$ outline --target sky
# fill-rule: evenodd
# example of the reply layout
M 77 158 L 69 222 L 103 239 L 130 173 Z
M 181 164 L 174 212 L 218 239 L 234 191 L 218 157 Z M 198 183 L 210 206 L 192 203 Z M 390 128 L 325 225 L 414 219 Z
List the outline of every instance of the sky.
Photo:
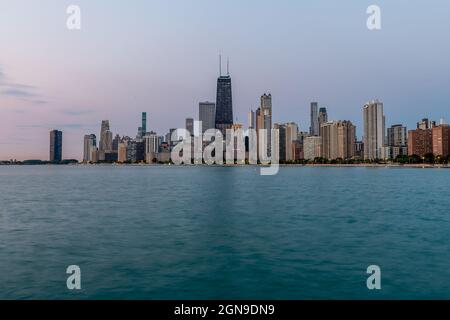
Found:
M 82 159 L 83 135 L 91 133 L 99 135 L 101 119 L 109 119 L 114 134 L 136 136 L 142 110 L 148 113 L 148 129 L 163 135 L 171 128 L 184 127 L 185 117 L 198 117 L 198 102 L 215 100 L 219 53 L 230 59 L 235 119 L 247 126 L 247 112 L 258 107 L 260 96 L 266 92 L 273 94 L 273 122 L 297 122 L 302 131 L 309 131 L 309 105 L 313 100 L 329 110 L 329 120 L 352 120 L 361 136 L 362 108 L 365 102 L 378 98 L 384 103 L 387 126 L 401 123 L 413 130 L 417 121 L 424 117 L 434 118 L 450 117 L 450 2 L 446 0 L 400 0 L 392 1 L 370 0 L 312 0 L 308 1 L 288 0 L 135 0 L 131 1 L 109 0 L 0 0 L 0 159 L 47 159 L 49 151 L 49 129 L 63 130 L 63 158 Z M 367 27 L 367 7 L 373 3 L 381 8 L 381 30 L 370 31 Z M 66 26 L 68 5 L 78 5 L 81 10 L 81 30 L 69 30 Z

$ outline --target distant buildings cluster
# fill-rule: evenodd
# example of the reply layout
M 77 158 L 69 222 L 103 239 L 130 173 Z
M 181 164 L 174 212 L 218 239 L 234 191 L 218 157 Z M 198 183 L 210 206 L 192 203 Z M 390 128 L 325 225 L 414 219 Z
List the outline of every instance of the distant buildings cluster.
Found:
M 138 128 L 136 137 L 132 138 L 127 136 L 121 136 L 116 134 L 113 139 L 113 134 L 110 128 L 110 124 L 108 120 L 103 120 L 101 124 L 100 139 L 97 146 L 97 139 L 95 134 L 89 134 L 84 136 L 84 149 L 83 162 L 88 163 L 97 163 L 102 162 L 111 163 L 115 162 L 122 163 L 136 163 L 145 162 L 149 163 L 160 162 L 168 162 L 170 159 L 169 146 L 170 142 L 166 142 L 164 136 L 159 136 L 153 131 L 147 132 L 147 114 L 143 111 L 141 121 L 141 126 Z
M 271 129 L 278 129 L 279 162 L 284 163 L 292 163 L 318 161 L 360 161 L 371 162 L 381 160 L 414 159 L 418 161 L 429 157 L 447 159 L 450 155 L 450 128 L 442 119 L 439 124 L 426 118 L 419 122 L 416 129 L 408 131 L 405 125 L 396 124 L 386 129 L 386 120 L 383 103 L 377 100 L 366 103 L 362 108 L 363 118 L 363 136 L 361 140 L 357 139 L 355 125 L 349 120 L 329 120 L 327 108 L 319 106 L 319 102 L 312 102 L 310 106 L 310 127 L 308 132 L 301 131 L 295 122 L 273 123 L 272 94 L 264 93 L 260 98 L 260 104 L 256 111 L 250 110 L 248 117 L 248 128 L 257 130 L 258 159 L 270 157 L 272 140 Z M 172 141 L 174 129 L 170 129 L 166 135 L 160 135 L 147 129 L 147 114 L 143 111 L 140 125 L 134 138 L 112 134 L 109 120 L 102 120 L 99 141 L 95 134 L 84 135 L 84 149 L 83 162 L 88 163 L 108 162 L 127 163 L 170 163 L 170 153 L 179 140 Z M 199 102 L 198 121 L 193 118 L 186 119 L 185 128 L 192 137 L 201 135 L 209 129 L 218 129 L 225 136 L 227 129 L 243 128 L 243 124 L 235 123 L 233 119 L 232 83 L 227 63 L 227 74 L 223 76 L 221 70 L 217 82 L 216 102 Z M 62 159 L 62 131 L 53 130 L 50 134 L 50 161 L 59 163 Z M 267 150 L 260 150 L 260 139 L 266 139 Z M 248 153 L 249 137 L 245 137 L 245 148 Z

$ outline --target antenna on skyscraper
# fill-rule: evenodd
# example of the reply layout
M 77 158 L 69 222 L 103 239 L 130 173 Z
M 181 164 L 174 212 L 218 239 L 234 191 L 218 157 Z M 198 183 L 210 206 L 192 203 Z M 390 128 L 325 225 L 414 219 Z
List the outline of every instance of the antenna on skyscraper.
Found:
M 230 75 L 229 70 L 229 57 L 227 57 L 227 75 L 229 76 Z
M 219 56 L 219 76 L 222 76 L 222 57 L 220 53 Z

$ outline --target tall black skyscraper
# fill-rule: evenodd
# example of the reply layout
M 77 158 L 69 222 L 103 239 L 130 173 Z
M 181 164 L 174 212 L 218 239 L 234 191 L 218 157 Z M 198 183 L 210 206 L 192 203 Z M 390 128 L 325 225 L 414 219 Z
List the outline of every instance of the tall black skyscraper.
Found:
M 216 108 L 215 123 L 216 129 L 221 130 L 223 135 L 227 134 L 226 133 L 226 129 L 231 129 L 233 124 L 233 116 L 232 95 L 232 91 L 231 78 L 229 72 L 229 64 L 227 61 L 227 76 L 222 76 L 220 69 L 220 75 L 217 81 L 217 89 Z
M 52 162 L 61 162 L 62 160 L 62 132 L 57 130 L 52 130 L 50 133 L 50 159 L 48 159 Z
M 141 128 L 142 132 L 142 136 L 145 136 L 147 132 L 147 114 L 146 112 L 142 112 L 142 124 Z

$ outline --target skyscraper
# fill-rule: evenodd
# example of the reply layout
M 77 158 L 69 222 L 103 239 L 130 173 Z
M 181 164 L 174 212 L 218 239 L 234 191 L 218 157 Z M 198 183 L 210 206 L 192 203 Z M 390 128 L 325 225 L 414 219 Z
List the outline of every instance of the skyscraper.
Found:
M 61 162 L 62 160 L 62 131 L 54 130 L 53 129 L 50 133 L 50 155 L 49 160 L 52 162 Z
M 321 135 L 321 126 L 326 123 L 328 122 L 328 118 L 327 109 L 323 107 L 319 109 L 318 121 L 319 131 L 319 135 Z
M 314 136 L 318 136 L 319 134 L 319 123 L 318 108 L 318 104 L 317 102 L 313 102 L 311 103 L 310 112 L 310 135 Z
M 229 73 L 229 66 L 227 63 L 227 75 L 223 77 L 220 70 L 220 75 L 217 81 L 217 90 L 216 105 L 215 124 L 215 128 L 221 130 L 223 135 L 225 136 L 226 130 L 231 128 L 233 124 L 233 113 L 232 94 L 232 90 L 231 77 Z
M 99 147 L 99 151 L 103 151 L 103 152 L 112 150 L 112 132 L 110 131 L 110 127 L 109 120 L 103 120 L 101 125 L 100 142 Z
M 99 144 L 98 159 L 100 161 L 105 161 L 105 156 L 106 152 L 108 152 L 112 151 L 112 132 L 110 131 L 110 127 L 109 120 L 103 120 L 101 126 L 100 140 Z
M 202 133 L 205 133 L 206 130 L 215 128 L 215 121 L 216 107 L 215 103 L 207 102 L 200 102 L 199 105 L 199 121 L 201 121 L 202 125 Z
M 95 134 L 91 134 L 89 135 L 85 135 L 84 138 L 84 150 L 83 161 L 86 162 L 91 162 L 92 160 L 92 153 L 97 144 L 96 143 L 96 136 Z
M 142 112 L 142 117 L 141 121 L 142 119 L 141 132 L 142 136 L 145 136 L 147 132 L 147 114 L 146 112 Z
M 259 131 L 263 129 L 267 130 L 266 134 L 267 140 L 267 155 L 270 156 L 271 154 L 271 140 L 272 118 L 272 98 L 271 94 L 264 93 L 260 99 L 260 106 L 256 112 L 256 125 L 258 145 L 258 156 L 260 155 L 259 146 L 262 133 Z
M 118 148 L 118 161 L 119 163 L 123 163 L 127 161 L 127 150 L 128 140 L 123 140 L 123 141 L 119 143 Z
M 159 145 L 159 138 L 155 132 L 148 132 L 144 138 L 145 146 L 145 158 L 147 163 L 149 164 L 154 162 L 154 159 L 157 159 L 158 155 Z
M 423 119 L 417 123 L 417 129 L 425 130 L 427 129 L 431 129 L 436 126 L 436 122 L 428 119 L 429 118 L 425 118 Z
M 279 161 L 282 163 L 286 161 L 286 147 L 287 149 L 286 143 L 287 139 L 286 138 L 287 129 L 285 124 L 276 124 L 278 123 L 274 124 L 274 129 L 278 130 L 279 138 Z
M 407 128 L 400 124 L 396 124 L 398 125 L 394 125 L 387 129 L 387 134 L 388 146 L 395 147 L 406 147 L 407 145 Z
M 383 156 L 383 150 L 385 139 L 385 118 L 383 110 L 383 103 L 376 100 L 369 102 L 365 105 L 363 109 L 364 129 L 364 159 L 368 160 L 381 159 Z

